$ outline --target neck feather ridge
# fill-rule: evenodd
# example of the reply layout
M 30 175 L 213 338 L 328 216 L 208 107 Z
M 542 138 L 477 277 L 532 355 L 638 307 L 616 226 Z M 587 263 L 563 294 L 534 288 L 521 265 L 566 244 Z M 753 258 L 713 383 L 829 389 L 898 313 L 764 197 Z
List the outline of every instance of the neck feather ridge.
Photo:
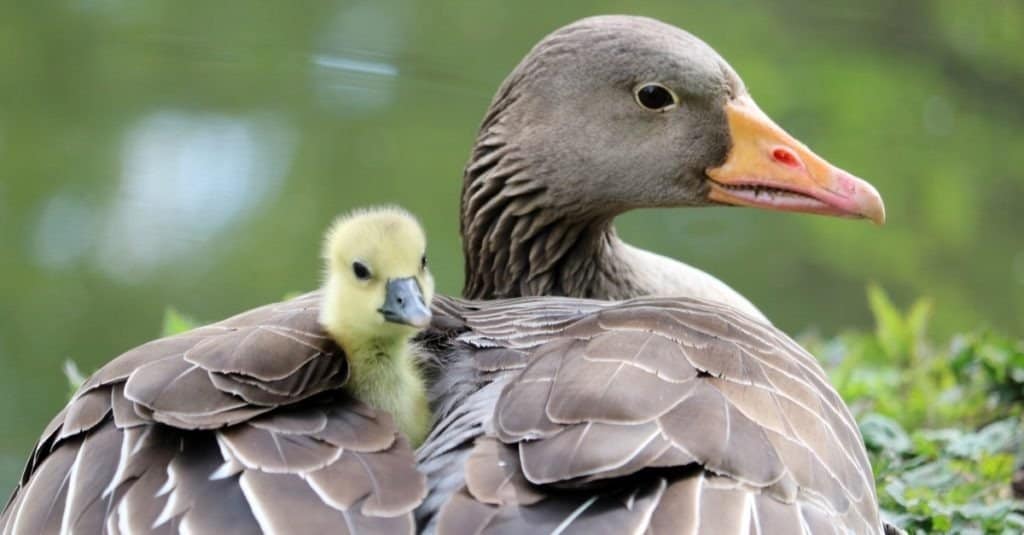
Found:
M 579 205 L 563 205 L 553 198 L 543 180 L 533 175 L 538 169 L 527 165 L 515 149 L 492 137 L 482 137 L 474 152 L 474 158 L 465 171 L 461 218 L 466 275 L 464 296 L 473 299 L 485 299 L 548 295 L 620 299 L 643 293 L 632 280 L 632 270 L 620 254 L 622 244 L 612 226 L 612 215 L 587 210 Z

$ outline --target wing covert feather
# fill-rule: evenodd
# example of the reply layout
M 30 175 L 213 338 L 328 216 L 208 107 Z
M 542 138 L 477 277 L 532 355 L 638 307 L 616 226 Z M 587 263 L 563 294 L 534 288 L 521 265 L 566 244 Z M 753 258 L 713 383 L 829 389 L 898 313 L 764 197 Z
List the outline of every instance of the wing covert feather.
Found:
M 637 530 L 650 533 L 831 533 L 836 530 L 879 533 L 881 529 L 871 472 L 857 426 L 815 359 L 775 328 L 717 304 L 682 298 L 647 298 L 574 307 L 564 302 L 556 310 L 530 313 L 547 301 L 526 299 L 501 303 L 500 313 L 484 304 L 460 313 L 471 330 L 459 337 L 466 353 L 486 352 L 478 366 L 482 377 L 499 373 L 504 386 L 493 413 L 493 423 L 482 422 L 491 435 L 478 438 L 464 467 L 466 485 L 442 508 L 436 525 L 439 533 L 502 533 L 570 523 L 578 527 L 602 517 L 604 526 L 626 526 L 610 520 L 626 513 L 611 507 L 607 513 L 596 505 L 609 503 L 626 488 L 640 489 L 658 479 L 665 483 Z M 503 348 L 525 355 L 526 367 L 502 369 L 492 363 Z M 471 531 L 456 528 L 463 516 Z
M 258 533 L 265 527 L 287 534 L 302 526 L 360 533 L 413 533 L 413 510 L 426 496 L 425 478 L 416 469 L 414 454 L 389 415 L 355 401 L 340 390 L 348 374 L 343 352 L 324 334 L 317 321 L 319 299 L 314 292 L 287 302 L 261 307 L 216 324 L 140 346 L 111 361 L 85 383 L 66 409 L 48 426 L 27 467 L 25 478 L 0 519 L 0 534 L 70 531 L 88 533 Z

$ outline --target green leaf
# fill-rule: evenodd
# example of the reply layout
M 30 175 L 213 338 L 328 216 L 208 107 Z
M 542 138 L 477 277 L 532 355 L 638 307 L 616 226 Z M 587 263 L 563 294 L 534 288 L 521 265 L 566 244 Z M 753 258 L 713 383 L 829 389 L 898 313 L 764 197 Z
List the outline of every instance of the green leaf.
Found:
M 965 434 L 950 442 L 948 450 L 952 455 L 974 459 L 979 459 L 986 454 L 990 454 L 1010 448 L 1020 432 L 1018 421 L 1008 419 L 990 424 L 976 433 Z
M 306 294 L 308 292 L 300 291 L 291 291 L 283 294 L 282 300 L 285 301 L 293 299 L 302 295 Z
M 929 299 L 918 300 L 903 314 L 880 287 L 870 286 L 867 295 L 877 323 L 873 333 L 848 332 L 837 338 L 813 340 L 808 347 L 821 358 L 837 389 L 856 416 L 869 453 L 885 517 L 911 533 L 1015 534 L 1024 532 L 1024 503 L 1010 500 L 1012 475 L 1024 460 L 1024 342 L 986 331 L 964 332 L 945 345 L 929 340 L 927 327 L 934 307 Z
M 64 361 L 63 370 L 66 379 L 67 379 L 70 392 L 69 397 L 73 396 L 85 381 L 86 377 L 80 370 L 76 363 L 71 359 L 69 358 Z
M 876 321 L 876 336 L 886 354 L 891 358 L 903 358 L 906 354 L 906 342 L 909 332 L 902 314 L 894 305 L 884 290 L 876 284 L 872 284 L 868 288 L 869 305 Z
M 199 325 L 194 319 L 181 313 L 172 307 L 166 307 L 162 325 L 161 336 L 170 336 L 184 332 L 194 328 Z
M 902 427 L 895 421 L 875 412 L 864 417 L 860 422 L 860 428 L 866 444 L 870 448 L 894 454 L 900 454 L 909 451 L 912 445 L 909 437 Z

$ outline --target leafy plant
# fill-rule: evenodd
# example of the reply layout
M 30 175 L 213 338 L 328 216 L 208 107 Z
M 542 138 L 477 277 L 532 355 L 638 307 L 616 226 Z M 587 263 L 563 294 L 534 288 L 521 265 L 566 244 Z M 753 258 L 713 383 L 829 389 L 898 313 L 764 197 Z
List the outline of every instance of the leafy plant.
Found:
M 172 307 L 166 307 L 163 322 L 162 320 L 161 336 L 165 337 L 177 334 L 193 329 L 199 325 L 197 321 Z
M 62 368 L 65 376 L 68 382 L 69 391 L 68 396 L 72 396 L 85 381 L 86 377 L 80 370 L 76 362 L 69 358 L 65 360 Z
M 1024 344 L 1009 338 L 984 331 L 960 335 L 944 347 L 934 343 L 926 333 L 933 304 L 922 299 L 904 311 L 899 310 L 880 287 L 870 286 L 867 297 L 877 323 L 874 333 L 850 332 L 830 340 L 805 339 L 803 343 L 823 360 L 837 389 L 853 410 L 859 422 L 874 468 L 880 503 L 888 520 L 913 533 L 965 533 L 1004 534 L 1024 532 L 1024 505 L 1012 497 L 1011 480 L 1024 451 L 1021 410 L 1024 399 Z

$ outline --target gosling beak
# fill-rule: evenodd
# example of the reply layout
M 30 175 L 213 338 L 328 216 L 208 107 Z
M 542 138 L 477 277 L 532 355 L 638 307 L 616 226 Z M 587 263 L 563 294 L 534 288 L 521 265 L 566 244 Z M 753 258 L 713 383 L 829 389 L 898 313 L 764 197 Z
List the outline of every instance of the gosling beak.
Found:
M 386 295 L 384 304 L 379 310 L 386 321 L 421 328 L 426 327 L 431 321 L 431 311 L 424 301 L 424 297 L 417 281 L 413 276 L 399 279 L 388 279 L 386 286 Z
M 709 200 L 724 204 L 757 207 L 773 210 L 869 219 L 880 225 L 886 220 L 883 199 L 872 185 L 830 164 L 783 130 L 761 111 L 750 97 L 745 96 L 730 101 L 725 107 L 732 144 L 724 165 L 706 170 L 710 180 Z

